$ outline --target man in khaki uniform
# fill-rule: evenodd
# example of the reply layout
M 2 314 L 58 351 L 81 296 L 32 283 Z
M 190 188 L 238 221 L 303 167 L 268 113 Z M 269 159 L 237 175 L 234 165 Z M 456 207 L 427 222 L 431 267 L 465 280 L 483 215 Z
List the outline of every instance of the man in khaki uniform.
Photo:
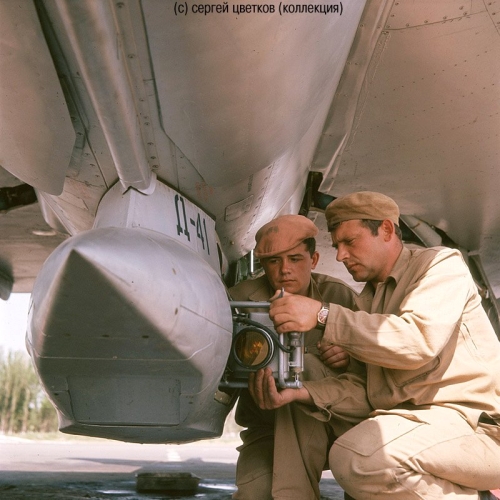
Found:
M 498 488 L 500 481 L 500 344 L 482 307 L 477 288 L 459 251 L 443 247 L 413 250 L 403 247 L 398 233 L 399 209 L 393 200 L 379 193 L 361 192 L 339 198 L 329 205 L 325 213 L 338 260 L 343 262 L 355 280 L 368 282 L 357 300 L 359 310 L 353 311 L 338 305 L 330 304 L 323 341 L 341 346 L 353 357 L 367 364 L 366 383 L 348 385 L 349 373 L 342 382 L 332 377 L 304 383 L 303 389 L 277 391 L 268 373 L 261 371 L 249 382 L 250 391 L 261 408 L 278 408 L 290 402 L 301 402 L 305 412 L 326 421 L 337 415 L 336 406 L 348 390 L 352 394 L 364 391 L 374 410 L 370 417 L 346 432 L 336 440 L 330 451 L 330 467 L 337 481 L 351 495 L 359 500 L 367 498 L 407 500 L 452 498 L 456 500 L 484 498 L 480 491 Z M 306 329 L 315 324 L 322 304 L 306 297 L 286 296 L 272 301 L 270 313 L 278 333 Z
M 328 459 L 328 451 L 334 437 L 323 425 L 302 427 L 300 419 L 309 418 L 300 411 L 296 414 L 290 407 L 274 411 L 259 410 L 247 391 L 243 389 L 236 410 L 236 422 L 246 428 L 241 434 L 243 444 L 239 449 L 236 481 L 238 489 L 233 498 L 241 500 L 264 500 L 274 498 L 292 498 L 303 500 L 319 498 L 319 482 L 322 471 Z M 355 293 L 344 283 L 333 278 L 310 272 L 315 268 L 319 258 L 314 239 L 318 231 L 314 223 L 305 217 L 297 215 L 285 215 L 271 221 L 257 232 L 255 254 L 260 260 L 266 274 L 259 278 L 242 282 L 230 290 L 231 299 L 249 301 L 268 301 L 276 292 L 284 288 L 286 292 L 303 295 L 322 302 L 332 302 L 353 308 Z M 329 355 L 324 358 L 331 370 L 318 360 L 318 344 L 323 332 L 312 327 L 305 334 L 306 349 L 304 378 L 322 378 L 342 371 L 348 363 L 348 356 L 340 349 L 330 345 Z M 290 456 L 298 456 L 297 462 L 290 461 Z

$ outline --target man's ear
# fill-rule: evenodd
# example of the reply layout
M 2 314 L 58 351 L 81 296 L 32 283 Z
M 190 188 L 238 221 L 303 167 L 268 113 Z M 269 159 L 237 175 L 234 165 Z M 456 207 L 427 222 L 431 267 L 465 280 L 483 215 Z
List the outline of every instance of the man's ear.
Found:
M 384 219 L 386 220 L 383 220 L 379 230 L 383 236 L 384 240 L 385 241 L 389 241 L 391 238 L 395 233 L 395 227 L 394 223 L 390 220 L 388 219 Z
M 312 262 L 311 269 L 315 269 L 318 263 L 320 255 L 319 254 L 317 251 L 315 251 L 312 256 Z

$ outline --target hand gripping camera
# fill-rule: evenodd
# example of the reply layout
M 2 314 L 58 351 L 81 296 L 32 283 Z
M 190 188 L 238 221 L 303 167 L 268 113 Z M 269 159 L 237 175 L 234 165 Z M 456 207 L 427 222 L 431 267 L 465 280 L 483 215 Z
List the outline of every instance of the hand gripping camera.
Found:
M 232 301 L 231 306 L 233 313 L 233 338 L 230 355 L 219 388 L 237 388 L 248 387 L 248 374 L 269 366 L 271 368 L 278 387 L 283 388 L 301 388 L 300 374 L 303 370 L 304 362 L 304 334 L 297 332 L 282 334 L 278 334 L 274 331 L 273 324 L 269 317 L 269 302 L 254 302 Z

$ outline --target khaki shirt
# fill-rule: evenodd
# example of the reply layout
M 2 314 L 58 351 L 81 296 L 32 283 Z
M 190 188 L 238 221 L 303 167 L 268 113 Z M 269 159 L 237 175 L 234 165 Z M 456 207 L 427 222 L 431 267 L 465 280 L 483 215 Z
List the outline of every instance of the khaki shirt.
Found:
M 369 282 L 357 298 L 357 311 L 331 304 L 324 338 L 344 348 L 354 358 L 366 363 L 365 388 L 369 401 L 375 410 L 410 410 L 437 405 L 452 408 L 462 413 L 475 429 L 482 412 L 500 422 L 500 344 L 482 306 L 477 288 L 459 251 L 438 247 L 426 249 L 403 249 L 389 277 L 375 288 Z M 335 403 L 343 400 L 344 392 L 349 389 L 349 374 L 344 374 L 341 381 L 333 379 L 303 382 L 326 420 L 335 414 Z M 360 379 L 356 377 L 351 388 L 355 392 L 361 390 Z
M 339 304 L 344 307 L 351 308 L 355 307 L 355 301 L 356 293 L 346 284 L 340 280 L 324 275 L 316 273 L 311 273 L 311 281 L 308 289 L 307 296 L 318 301 Z M 272 426 L 274 421 L 274 411 L 260 410 L 255 404 L 246 388 L 241 393 L 236 412 L 236 422 L 243 427 L 262 426 Z M 255 279 L 243 281 L 228 291 L 233 300 L 246 301 L 267 302 L 275 293 L 265 275 Z M 306 352 L 318 354 L 316 343 L 322 338 L 323 331 L 316 329 L 305 333 L 305 342 Z

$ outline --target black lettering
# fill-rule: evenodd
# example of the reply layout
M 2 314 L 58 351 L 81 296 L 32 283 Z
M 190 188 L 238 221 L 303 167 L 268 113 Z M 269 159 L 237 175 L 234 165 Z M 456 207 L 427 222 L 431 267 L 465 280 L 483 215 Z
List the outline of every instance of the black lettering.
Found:
M 200 240 L 201 239 L 203 249 L 205 249 L 204 238 L 201 224 L 200 215 L 198 214 L 196 225 L 197 236 Z
M 185 207 L 185 203 L 183 198 L 176 193 L 175 200 L 175 204 L 177 219 L 177 234 L 179 235 L 183 233 L 187 238 L 190 242 L 190 235 L 187 223 L 187 219 Z M 181 216 L 179 206 L 179 202 L 182 206 L 182 218 Z M 184 222 L 184 227 L 182 226 L 182 222 Z
M 209 242 L 208 237 L 206 227 L 205 219 L 203 219 L 203 224 L 205 235 L 205 237 L 207 245 L 207 252 L 209 256 L 210 254 Z

